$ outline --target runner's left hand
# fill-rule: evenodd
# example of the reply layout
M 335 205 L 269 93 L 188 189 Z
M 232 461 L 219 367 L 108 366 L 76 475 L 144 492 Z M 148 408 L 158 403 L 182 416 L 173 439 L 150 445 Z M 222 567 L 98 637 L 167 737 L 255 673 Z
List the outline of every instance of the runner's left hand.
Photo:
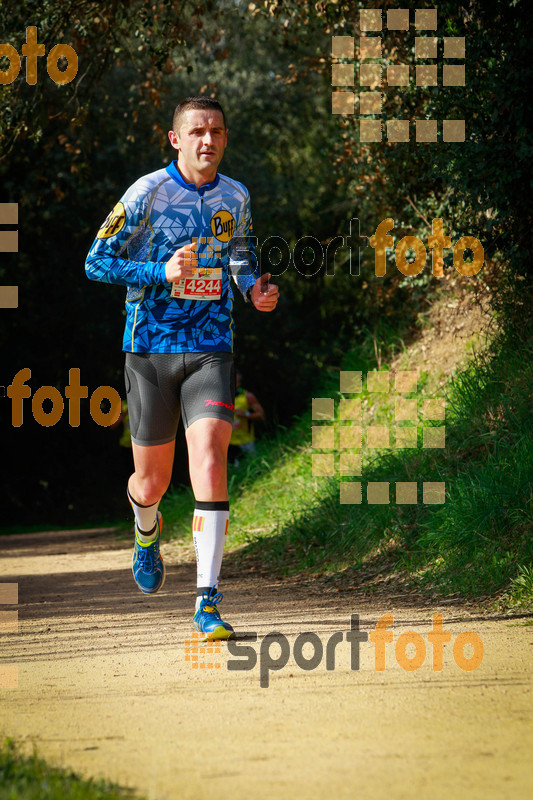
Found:
M 274 310 L 277 304 L 279 297 L 279 290 L 277 285 L 268 283 L 269 280 L 272 274 L 268 273 L 264 273 L 255 283 L 250 293 L 251 300 L 256 309 L 260 311 L 267 312 Z M 265 294 L 261 290 L 262 284 L 266 283 L 268 284 L 268 290 Z

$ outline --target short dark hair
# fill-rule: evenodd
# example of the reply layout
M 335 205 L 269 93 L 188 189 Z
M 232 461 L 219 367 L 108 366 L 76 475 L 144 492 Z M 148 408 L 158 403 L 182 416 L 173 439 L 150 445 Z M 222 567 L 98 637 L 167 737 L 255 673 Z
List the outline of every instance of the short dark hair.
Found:
M 174 112 L 172 124 L 173 131 L 179 131 L 180 119 L 183 114 L 190 109 L 206 110 L 209 109 L 220 111 L 223 117 L 224 127 L 227 128 L 225 115 L 222 107 L 217 100 L 203 96 L 196 96 L 192 97 L 188 97 L 177 105 Z

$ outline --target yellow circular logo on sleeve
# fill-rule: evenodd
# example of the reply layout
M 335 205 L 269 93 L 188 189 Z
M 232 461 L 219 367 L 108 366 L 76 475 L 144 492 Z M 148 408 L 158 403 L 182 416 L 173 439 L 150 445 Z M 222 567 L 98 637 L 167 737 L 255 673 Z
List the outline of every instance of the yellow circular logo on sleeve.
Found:
M 215 238 L 223 242 L 229 242 L 233 235 L 235 228 L 235 219 L 229 211 L 225 210 L 220 210 L 214 214 L 211 220 L 211 230 Z
M 97 238 L 102 239 L 108 238 L 117 234 L 121 231 L 124 226 L 126 218 L 124 204 L 119 201 L 115 206 L 106 219 L 97 234 Z

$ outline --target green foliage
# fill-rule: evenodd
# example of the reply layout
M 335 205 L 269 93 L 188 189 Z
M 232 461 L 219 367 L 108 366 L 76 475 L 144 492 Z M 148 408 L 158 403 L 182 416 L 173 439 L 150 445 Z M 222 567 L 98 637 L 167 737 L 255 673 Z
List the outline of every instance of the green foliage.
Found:
M 0 126 L 1 160 L 5 161 L 23 142 L 40 142 L 50 145 L 50 138 L 63 127 L 79 135 L 91 103 L 98 102 L 98 89 L 108 81 L 110 70 L 128 65 L 132 78 L 131 87 L 139 102 L 158 104 L 160 80 L 167 65 L 169 46 L 196 41 L 197 5 L 190 0 L 181 3 L 181 14 L 176 16 L 172 1 L 149 3 L 139 0 L 102 3 L 92 0 L 87 2 L 43 0 L 37 4 L 32 0 L 4 0 L 0 5 L 0 26 L 2 41 L 13 45 L 20 54 L 28 26 L 37 26 L 38 42 L 44 44 L 46 55 L 55 44 L 68 43 L 76 50 L 79 64 L 78 74 L 72 82 L 61 86 L 54 84 L 47 75 L 45 57 L 38 58 L 37 85 L 27 86 L 24 65 L 17 79 L 2 91 L 0 106 Z M 214 4 L 207 0 L 206 11 Z
M 504 599 L 509 607 L 533 607 L 533 564 L 519 566 L 518 574 L 511 580 L 509 590 Z
M 367 505 L 339 505 L 339 479 L 313 478 L 310 473 L 309 415 L 296 424 L 287 442 L 281 435 L 272 446 L 268 475 L 261 474 L 267 451 L 265 442 L 260 460 L 249 463 L 246 476 L 240 476 L 241 495 L 232 499 L 232 524 L 230 542 L 249 542 L 246 552 L 280 573 L 304 570 L 313 573 L 335 573 L 348 568 L 355 570 L 379 550 L 393 555 L 399 569 L 407 572 L 429 595 L 456 592 L 469 597 L 487 596 L 508 589 L 506 602 L 527 604 L 530 600 L 529 572 L 524 570 L 533 557 L 531 534 L 533 527 L 533 430 L 530 414 L 533 379 L 533 339 L 523 342 L 522 353 L 517 352 L 512 337 L 500 337 L 455 378 L 447 390 L 446 450 L 384 451 L 363 463 L 363 480 L 368 481 L 445 481 L 447 501 L 442 505 Z M 390 411 L 385 401 L 375 401 L 374 418 L 385 422 Z M 350 369 L 363 367 L 355 351 L 349 358 Z M 323 396 L 334 394 L 327 382 L 319 394 Z M 257 526 L 257 507 L 262 509 L 260 530 Z M 429 380 L 426 391 L 430 394 L 435 390 Z
M 0 750 L 0 800 L 123 800 L 136 796 L 132 792 L 102 780 L 84 780 L 71 771 L 52 767 L 34 753 L 29 757 L 21 755 L 12 740 L 6 739 Z
M 382 117 L 466 118 L 467 140 L 464 144 L 360 144 L 357 118 L 331 115 L 331 35 L 358 35 L 359 2 L 269 1 L 255 4 L 240 0 L 100 2 L 5 0 L 0 5 L 0 39 L 20 49 L 27 25 L 35 25 L 47 52 L 57 42 L 72 43 L 79 56 L 79 72 L 73 83 L 58 87 L 47 77 L 44 58 L 40 58 L 37 86 L 27 86 L 23 73 L 0 93 L 0 175 L 4 201 L 19 202 L 20 253 L 2 256 L 0 283 L 20 285 L 21 310 L 2 312 L 3 386 L 24 366 L 32 368 L 32 385 L 65 386 L 69 368 L 78 366 L 86 386 L 110 385 L 122 392 L 123 291 L 86 282 L 82 264 L 98 226 L 127 186 L 141 174 L 158 169 L 174 155 L 164 137 L 176 102 L 191 94 L 218 95 L 227 110 L 230 144 L 221 170 L 246 183 L 251 193 L 255 228 L 260 244 L 271 235 L 283 236 L 291 248 L 304 236 L 315 236 L 324 249 L 336 235 L 349 236 L 351 220 L 361 220 L 361 235 L 371 236 L 381 218 L 393 217 L 396 237 L 411 233 L 426 241 L 434 217 L 442 217 L 453 242 L 461 235 L 476 235 L 485 247 L 487 266 L 471 283 L 490 282 L 502 327 L 531 320 L 531 275 L 527 245 L 532 219 L 524 199 L 531 190 L 532 146 L 528 115 L 532 40 L 525 0 L 469 0 L 465 5 L 447 2 L 439 6 L 439 35 L 466 36 L 467 83 L 464 89 L 423 89 L 414 85 L 396 95 L 387 90 Z M 414 279 L 400 276 L 390 252 L 386 279 L 373 276 L 373 252 L 366 247 L 361 276 L 350 274 L 347 249 L 340 250 L 333 275 L 297 260 L 279 279 L 283 297 L 274 315 L 255 314 L 236 297 L 236 353 L 247 380 L 264 402 L 272 428 L 302 413 L 323 369 L 335 370 L 358 342 L 371 348 L 357 358 L 373 358 L 373 349 L 404 335 L 423 305 L 431 303 L 437 282 L 427 269 Z M 63 524 L 100 519 L 102 506 L 112 515 L 122 514 L 122 484 L 117 443 L 109 431 L 95 429 L 87 414 L 78 431 L 62 422 L 49 431 L 39 427 L 28 412 L 22 429 L 11 430 L 7 402 L 0 411 L 10 458 L 3 483 L 12 516 L 20 523 L 42 521 Z M 382 64 L 414 60 L 413 26 L 408 33 L 387 32 Z M 453 270 L 450 251 L 444 266 Z
M 384 95 L 383 113 L 373 118 L 456 119 L 466 119 L 466 141 L 460 144 L 440 142 L 435 145 L 374 143 L 360 144 L 358 115 L 338 117 L 338 134 L 333 145 L 339 179 L 349 197 L 355 197 L 363 233 L 372 234 L 377 221 L 390 216 L 396 221 L 395 235 L 414 234 L 426 240 L 434 217 L 442 217 L 454 243 L 462 235 L 475 235 L 483 243 L 489 262 L 497 261 L 495 304 L 506 317 L 523 314 L 522 303 L 532 289 L 528 246 L 532 221 L 531 206 L 523 203 L 524 197 L 531 193 L 533 150 L 528 97 L 533 71 L 533 35 L 528 0 L 470 0 L 461 4 L 445 2 L 438 5 L 438 36 L 466 36 L 466 87 L 443 87 L 439 77 L 439 88 L 417 87 L 411 74 L 410 86 L 395 92 L 389 87 Z M 282 3 L 268 1 L 265 12 L 287 22 L 288 30 L 297 31 L 319 18 L 327 35 L 358 35 L 359 9 L 367 7 L 366 3 L 315 3 L 307 0 Z M 378 61 L 384 69 L 391 63 L 415 63 L 414 46 L 415 30 L 412 23 L 408 32 L 387 31 L 383 37 L 383 57 Z M 406 2 L 412 16 L 417 2 Z M 442 58 L 442 43 L 439 39 L 439 62 Z M 358 82 L 358 65 L 356 61 L 355 86 Z

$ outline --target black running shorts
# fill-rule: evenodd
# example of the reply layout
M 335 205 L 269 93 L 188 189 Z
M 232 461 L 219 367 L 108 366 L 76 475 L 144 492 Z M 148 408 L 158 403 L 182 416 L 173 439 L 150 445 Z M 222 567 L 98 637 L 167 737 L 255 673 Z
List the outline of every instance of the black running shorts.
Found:
M 132 441 L 136 444 L 146 446 L 163 444 L 173 441 L 176 435 L 181 411 L 186 429 L 199 418 L 212 417 L 233 422 L 235 386 L 233 354 L 225 352 L 183 353 L 126 353 L 125 364 L 125 381 Z

